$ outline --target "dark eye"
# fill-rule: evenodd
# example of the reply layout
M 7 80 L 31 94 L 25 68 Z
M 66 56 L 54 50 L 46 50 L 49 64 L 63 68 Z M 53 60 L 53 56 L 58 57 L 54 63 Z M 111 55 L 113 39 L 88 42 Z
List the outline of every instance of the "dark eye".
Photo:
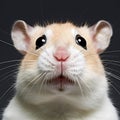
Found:
M 47 39 L 45 35 L 43 35 L 37 39 L 36 42 L 36 49 L 40 48 L 41 47 L 46 43 Z
M 77 44 L 81 46 L 85 49 L 87 49 L 86 42 L 86 40 L 78 34 L 77 34 L 75 38 Z

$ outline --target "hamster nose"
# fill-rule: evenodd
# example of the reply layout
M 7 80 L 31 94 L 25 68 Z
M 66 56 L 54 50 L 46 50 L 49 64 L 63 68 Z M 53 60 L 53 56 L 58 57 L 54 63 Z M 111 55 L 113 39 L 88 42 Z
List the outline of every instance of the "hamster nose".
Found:
M 62 47 L 58 47 L 55 52 L 54 55 L 55 59 L 58 61 L 65 61 L 69 58 L 69 54 L 66 48 Z

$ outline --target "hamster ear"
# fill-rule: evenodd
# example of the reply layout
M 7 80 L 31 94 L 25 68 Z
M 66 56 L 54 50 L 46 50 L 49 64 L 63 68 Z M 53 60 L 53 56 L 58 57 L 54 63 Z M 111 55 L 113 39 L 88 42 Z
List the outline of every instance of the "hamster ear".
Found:
M 11 36 L 14 44 L 15 48 L 23 54 L 25 54 L 27 52 L 30 42 L 30 35 L 29 35 L 31 30 L 33 29 L 31 26 L 27 25 L 24 21 L 20 20 L 19 20 L 15 22 L 12 28 Z
M 99 22 L 91 27 L 90 28 L 92 38 L 97 51 L 97 53 L 102 53 L 109 45 L 111 37 L 113 33 L 112 26 L 108 22 L 104 20 L 100 20 Z

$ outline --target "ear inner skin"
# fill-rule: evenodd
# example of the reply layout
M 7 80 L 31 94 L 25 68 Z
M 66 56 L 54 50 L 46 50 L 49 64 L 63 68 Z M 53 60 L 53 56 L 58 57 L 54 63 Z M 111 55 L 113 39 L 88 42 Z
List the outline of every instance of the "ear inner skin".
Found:
M 24 37 L 25 35 L 25 40 L 27 43 L 28 45 L 30 41 L 30 38 L 28 34 L 28 30 L 27 30 L 29 26 L 27 24 L 27 26 L 24 24 L 20 22 L 18 22 L 18 24 L 17 22 L 15 26 L 17 26 L 13 29 L 16 30 L 20 31 L 19 30 L 23 33 Z
M 111 25 L 106 21 L 102 20 L 100 21 L 95 25 L 94 25 L 91 27 L 90 28 L 91 37 L 92 37 L 95 48 L 97 52 L 97 53 L 101 53 L 109 46 L 110 40 L 111 37 L 113 33 Z
M 18 22 L 17 20 L 13 26 L 11 35 L 12 37 L 13 42 L 16 48 L 17 49 L 23 54 L 25 54 L 28 49 L 30 42 L 30 37 L 29 33 L 32 29 L 32 27 L 28 25 L 23 21 L 22 20 L 18 20 Z

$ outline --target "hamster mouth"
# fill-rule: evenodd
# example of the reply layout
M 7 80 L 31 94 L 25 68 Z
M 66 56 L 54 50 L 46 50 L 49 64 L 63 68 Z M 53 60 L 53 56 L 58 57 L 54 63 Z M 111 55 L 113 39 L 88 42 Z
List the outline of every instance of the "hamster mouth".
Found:
M 57 77 L 52 79 L 53 80 L 50 80 L 46 83 L 53 85 L 57 85 L 58 87 L 59 92 L 60 91 L 64 91 L 65 86 L 70 85 L 74 85 L 75 84 L 73 80 L 71 80 L 66 77 L 62 75 L 61 75 Z

